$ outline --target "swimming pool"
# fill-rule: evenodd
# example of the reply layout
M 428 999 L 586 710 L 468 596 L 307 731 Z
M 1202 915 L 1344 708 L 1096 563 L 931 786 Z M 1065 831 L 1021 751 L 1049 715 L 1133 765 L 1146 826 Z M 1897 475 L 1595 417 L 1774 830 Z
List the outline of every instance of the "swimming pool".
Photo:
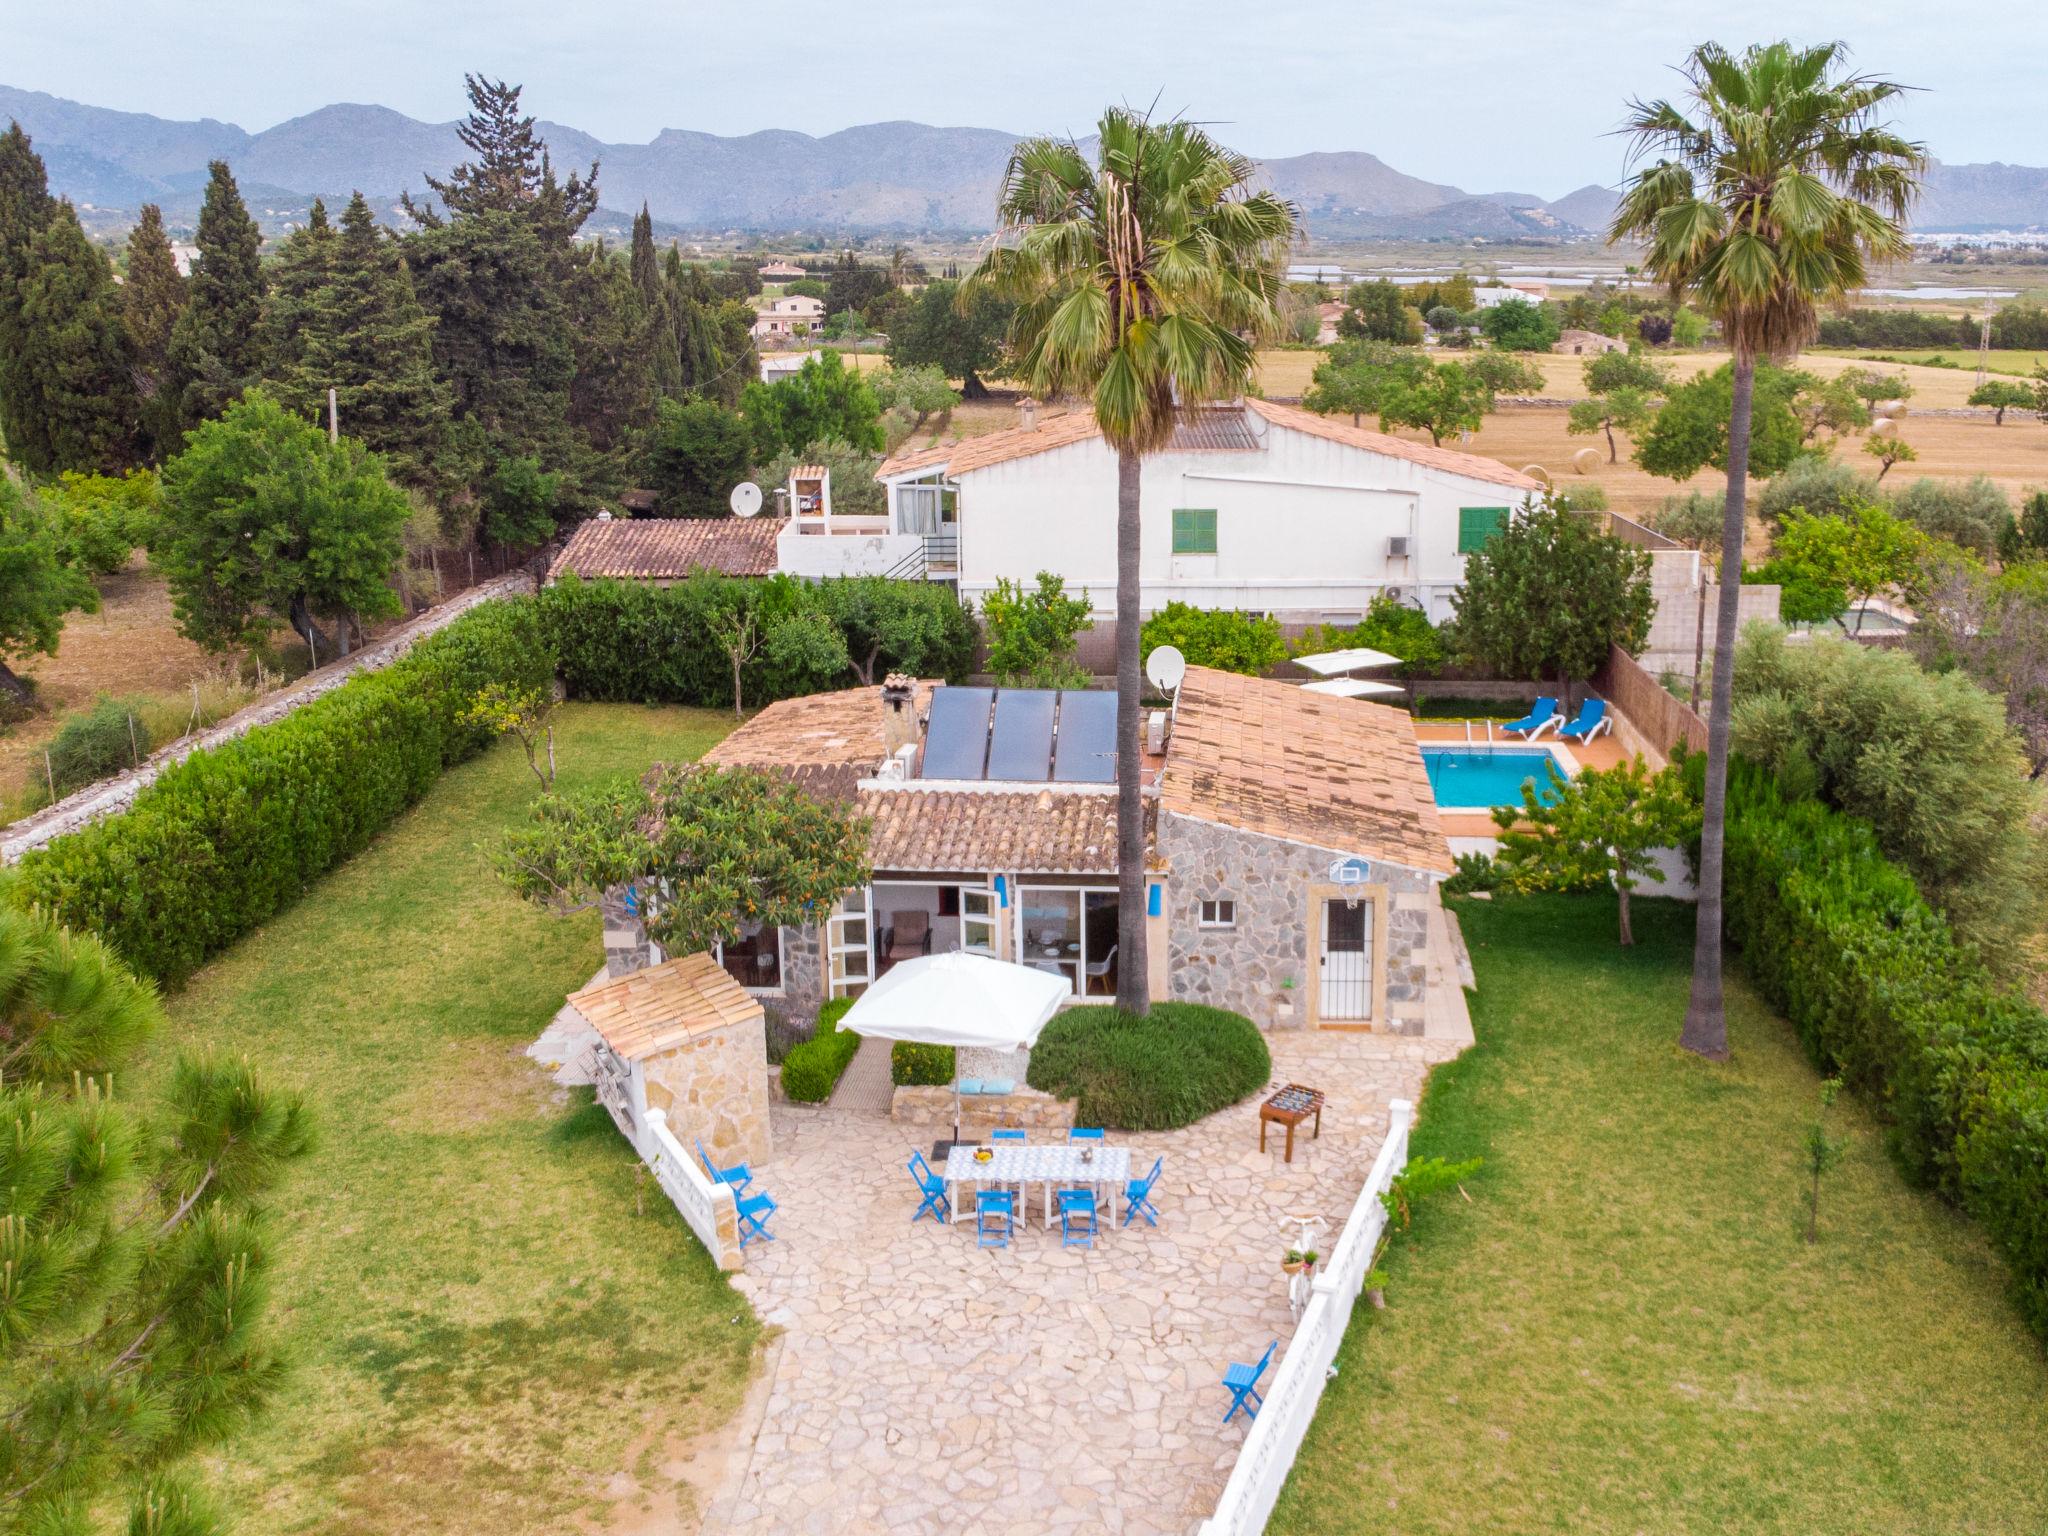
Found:
M 1448 809 L 1485 809 L 1500 805 L 1520 805 L 1523 786 L 1528 780 L 1536 780 L 1547 800 L 1550 794 L 1546 765 L 1555 766 L 1558 760 L 1544 748 L 1503 748 L 1483 750 L 1425 745 L 1420 749 L 1437 806 Z

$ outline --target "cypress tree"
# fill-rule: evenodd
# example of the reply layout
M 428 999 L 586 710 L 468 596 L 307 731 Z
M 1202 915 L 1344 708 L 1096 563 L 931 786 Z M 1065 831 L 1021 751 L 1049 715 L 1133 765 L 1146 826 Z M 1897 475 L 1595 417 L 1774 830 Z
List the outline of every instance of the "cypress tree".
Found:
M 643 304 L 650 313 L 658 308 L 662 295 L 661 271 L 653 239 L 650 209 L 644 200 L 643 205 L 632 226 L 631 247 L 631 277 Z
M 292 231 L 281 244 L 268 273 L 269 283 L 262 309 L 259 344 L 264 380 L 279 383 L 296 379 L 304 366 L 309 330 L 317 326 L 319 313 L 333 275 L 336 239 L 322 200 L 315 198 L 306 226 Z M 286 404 L 306 415 L 317 415 L 324 404 L 324 382 L 303 398 L 292 388 L 275 391 Z
M 143 448 L 151 457 L 159 460 L 178 447 L 179 411 L 171 386 L 170 346 L 172 330 L 186 303 L 185 280 L 178 271 L 158 205 L 145 204 L 129 237 L 125 278 L 122 288 L 123 317 L 140 403 Z
M 21 329 L 21 285 L 27 274 L 31 247 L 55 215 L 56 202 L 49 194 L 44 166 L 18 122 L 13 122 L 0 140 L 0 434 L 12 458 L 31 465 L 49 462 L 50 453 L 44 412 L 29 370 Z
M 64 202 L 30 249 L 28 277 L 20 284 L 20 337 L 29 384 L 44 415 L 44 440 L 34 446 L 47 454 L 39 461 L 24 457 L 22 463 L 33 471 L 119 472 L 133 463 L 136 447 L 137 407 L 120 301 L 106 255 L 88 241 L 69 202 Z
M 216 415 L 260 374 L 262 361 L 259 327 L 265 284 L 260 265 L 261 234 L 246 208 L 227 163 L 213 161 L 196 234 L 199 256 L 190 281 L 188 304 L 173 329 L 171 352 L 174 370 L 181 385 L 181 413 L 186 426 Z
M 294 345 L 288 356 L 275 354 L 269 378 L 275 394 L 290 408 L 318 418 L 325 407 L 325 390 L 336 389 L 343 430 L 384 457 L 395 479 L 426 489 L 449 490 L 452 474 L 448 426 L 452 402 L 449 388 L 433 371 L 433 324 L 416 295 L 410 275 L 394 243 L 380 234 L 366 200 L 358 191 L 345 209 L 338 234 L 329 233 L 320 248 L 320 277 L 307 293 L 291 335 Z M 282 272 L 272 309 L 286 290 Z

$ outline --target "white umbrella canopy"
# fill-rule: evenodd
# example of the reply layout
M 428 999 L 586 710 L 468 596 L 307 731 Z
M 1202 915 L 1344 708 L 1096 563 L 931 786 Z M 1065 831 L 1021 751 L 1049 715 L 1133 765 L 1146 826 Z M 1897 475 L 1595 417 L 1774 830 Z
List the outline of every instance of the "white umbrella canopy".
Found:
M 897 963 L 854 1002 L 839 1027 L 867 1037 L 958 1047 L 1009 1050 L 1032 1047 L 1043 1028 L 1071 993 L 1066 976 L 958 950 Z
M 1330 679 L 1301 684 L 1303 691 L 1341 697 L 1356 698 L 1396 695 L 1407 691 L 1404 686 L 1376 680 L 1338 677 Z
M 1296 664 L 1324 676 L 1332 676 L 1354 670 L 1399 665 L 1401 658 L 1372 648 L 1358 647 L 1296 657 L 1292 659 Z

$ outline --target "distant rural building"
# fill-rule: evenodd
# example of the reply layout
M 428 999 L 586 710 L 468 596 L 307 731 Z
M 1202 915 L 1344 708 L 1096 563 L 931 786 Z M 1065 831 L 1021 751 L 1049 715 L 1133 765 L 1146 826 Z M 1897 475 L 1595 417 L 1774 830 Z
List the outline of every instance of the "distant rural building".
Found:
M 1483 286 L 1475 289 L 1474 296 L 1478 308 L 1485 309 L 1513 300 L 1536 304 L 1544 302 L 1549 296 L 1549 285 L 1533 282 L 1517 282 L 1498 286 Z
M 1619 339 L 1583 329 L 1571 328 L 1563 330 L 1552 350 L 1556 353 L 1570 355 L 1596 355 L 1627 351 L 1626 343 Z
M 824 301 L 805 295 L 782 295 L 772 299 L 758 309 L 753 334 L 757 339 L 809 336 L 822 325 L 825 312 Z
M 782 282 L 800 279 L 807 275 L 804 268 L 780 259 L 762 265 L 757 272 L 764 282 Z
M 805 352 L 784 352 L 764 354 L 760 360 L 760 375 L 762 382 L 771 384 L 794 378 L 806 362 L 819 358 L 821 354 L 816 348 Z

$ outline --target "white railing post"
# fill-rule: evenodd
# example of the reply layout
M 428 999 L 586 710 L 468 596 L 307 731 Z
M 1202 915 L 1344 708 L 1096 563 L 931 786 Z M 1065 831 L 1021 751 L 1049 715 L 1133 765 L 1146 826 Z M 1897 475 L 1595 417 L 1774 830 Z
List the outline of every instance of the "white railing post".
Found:
M 730 1186 L 713 1181 L 681 1145 L 668 1128 L 666 1113 L 652 1108 L 646 1113 L 646 1148 L 639 1149 L 659 1185 L 722 1269 L 735 1270 L 744 1265 L 739 1244 L 736 1205 Z

